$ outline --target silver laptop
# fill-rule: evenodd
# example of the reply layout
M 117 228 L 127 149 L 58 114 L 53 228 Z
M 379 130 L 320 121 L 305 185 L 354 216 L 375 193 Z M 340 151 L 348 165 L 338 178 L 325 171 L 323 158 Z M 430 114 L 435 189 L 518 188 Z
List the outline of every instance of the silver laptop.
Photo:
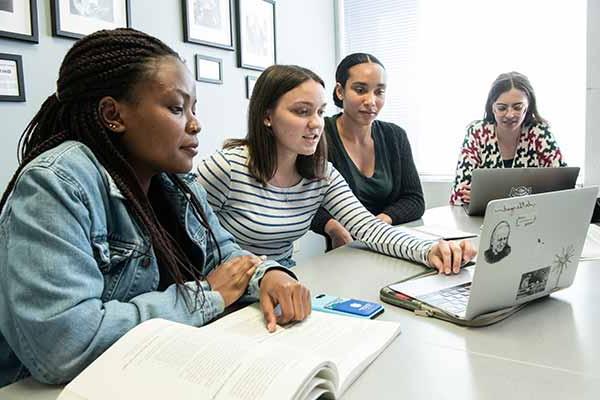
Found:
M 551 168 L 478 168 L 473 170 L 471 185 L 471 195 L 470 204 L 464 206 L 468 215 L 475 216 L 482 216 L 489 201 L 502 198 L 513 197 L 574 188 L 580 168 L 576 167 L 555 167 Z
M 479 248 L 476 265 L 461 269 L 461 273 L 452 276 L 436 275 L 392 285 L 392 289 L 442 309 L 460 318 L 469 320 L 481 314 L 530 301 L 571 285 L 573 281 L 588 229 L 598 190 L 596 186 L 491 201 L 487 207 L 479 241 Z

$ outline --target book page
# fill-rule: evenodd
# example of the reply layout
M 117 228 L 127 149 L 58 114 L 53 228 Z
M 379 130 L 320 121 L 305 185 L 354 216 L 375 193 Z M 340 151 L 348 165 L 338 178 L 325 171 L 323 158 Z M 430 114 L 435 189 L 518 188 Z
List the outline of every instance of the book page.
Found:
M 254 305 L 228 315 L 206 326 L 198 328 L 159 319 L 147 321 L 135 328 L 118 341 L 68 385 L 59 399 L 76 398 L 93 400 L 98 399 L 130 399 L 134 398 L 155 399 L 194 397 L 200 399 L 246 400 L 296 398 L 302 394 L 312 397 L 317 393 L 330 392 L 334 387 L 339 389 L 335 396 L 339 396 L 400 331 L 397 323 L 374 321 L 315 312 L 305 321 L 278 328 L 273 334 L 266 330 L 262 312 Z M 324 386 L 323 379 L 331 383 Z
M 310 386 L 307 385 L 302 392 L 298 394 L 297 398 L 302 399 L 309 400 L 318 399 L 325 394 L 332 394 L 337 392 L 336 388 L 332 386 L 332 382 L 327 379 L 319 378 L 317 375 L 311 382 Z
M 266 399 L 279 400 L 284 398 L 297 399 L 304 399 L 298 394 L 305 393 L 320 383 L 322 376 L 337 380 L 337 373 L 334 365 L 311 353 L 306 354 L 287 346 L 275 346 L 264 344 L 260 344 L 250 351 L 251 356 L 245 358 L 244 362 L 239 364 L 235 371 L 220 390 L 216 399 L 228 399 L 251 400 Z M 330 392 L 335 393 L 334 385 L 331 381 L 328 386 Z
M 198 399 L 250 400 L 290 398 L 310 384 L 310 379 L 322 369 L 332 367 L 321 358 L 284 346 L 273 344 L 261 344 L 251 334 L 247 337 L 229 333 L 210 325 L 198 328 L 158 319 L 145 322 L 132 330 L 110 348 L 66 387 L 59 399 L 129 399 L 142 398 L 147 399 L 188 398 L 192 396 Z
M 356 378 L 400 332 L 399 324 L 392 322 L 369 320 L 313 311 L 310 317 L 305 321 L 278 328 L 276 334 L 265 333 L 263 317 L 262 312 L 255 306 L 250 306 L 216 322 L 212 325 L 222 325 L 228 332 L 248 332 L 255 340 L 273 345 L 283 345 L 295 348 L 306 354 L 313 353 L 332 361 L 336 365 L 339 374 L 340 388 L 338 395 L 342 394 L 345 390 Z
M 580 260 L 596 260 L 600 259 L 600 226 L 594 224 L 590 224 L 581 256 Z

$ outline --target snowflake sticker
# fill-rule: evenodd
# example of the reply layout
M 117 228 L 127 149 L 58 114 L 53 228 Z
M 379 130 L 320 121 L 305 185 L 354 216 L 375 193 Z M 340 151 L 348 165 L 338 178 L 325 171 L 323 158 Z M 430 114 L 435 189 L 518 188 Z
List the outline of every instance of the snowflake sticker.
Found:
M 558 287 L 563 272 L 567 269 L 568 265 L 574 261 L 575 250 L 572 244 L 566 247 L 563 247 L 561 253 L 556 255 L 555 256 L 552 269 L 552 273 L 556 278 L 554 288 Z

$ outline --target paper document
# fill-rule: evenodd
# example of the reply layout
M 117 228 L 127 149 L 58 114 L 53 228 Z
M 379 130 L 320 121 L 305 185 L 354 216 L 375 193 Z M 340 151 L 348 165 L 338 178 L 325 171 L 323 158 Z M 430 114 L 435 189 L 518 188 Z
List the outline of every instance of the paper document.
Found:
M 469 238 L 477 237 L 479 235 L 472 233 L 463 231 L 456 229 L 451 228 L 440 225 L 423 225 L 419 226 L 410 228 L 418 233 L 420 237 L 424 234 L 426 238 L 433 238 L 438 239 L 453 240 Z

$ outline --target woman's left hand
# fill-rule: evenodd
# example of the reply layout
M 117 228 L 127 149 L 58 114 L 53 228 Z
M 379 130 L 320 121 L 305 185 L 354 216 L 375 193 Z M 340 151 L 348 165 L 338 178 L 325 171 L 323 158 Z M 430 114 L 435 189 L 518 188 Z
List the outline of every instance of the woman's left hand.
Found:
M 376 215 L 376 219 L 377 218 L 389 225 L 393 224 L 392 223 L 392 221 L 391 217 L 384 213 L 379 213 L 381 214 Z
M 273 333 L 276 329 L 276 324 L 285 324 L 294 321 L 300 321 L 305 319 L 311 312 L 311 301 L 309 289 L 301 284 L 289 275 L 283 271 L 274 269 L 266 272 L 261 281 L 260 290 L 260 305 L 264 315 L 268 331 Z M 276 316 L 274 309 L 279 304 L 281 311 L 280 315 Z
M 437 269 L 441 273 L 449 274 L 454 273 L 459 273 L 461 266 L 472 259 L 477 253 L 477 252 L 469 240 L 464 240 L 459 243 L 452 241 L 441 240 L 434 244 L 429 253 L 427 261 L 430 266 Z

